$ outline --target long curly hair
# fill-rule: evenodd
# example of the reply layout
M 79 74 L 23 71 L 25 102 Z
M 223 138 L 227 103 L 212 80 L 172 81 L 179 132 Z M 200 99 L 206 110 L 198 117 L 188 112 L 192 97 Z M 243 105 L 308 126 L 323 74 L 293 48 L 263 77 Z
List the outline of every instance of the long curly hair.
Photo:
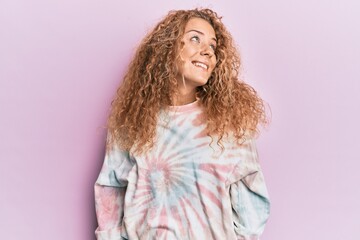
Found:
M 206 84 L 196 89 L 198 98 L 203 108 L 207 121 L 207 132 L 210 137 L 216 136 L 220 145 L 224 136 L 231 131 L 237 140 L 242 140 L 247 133 L 258 134 L 258 124 L 266 122 L 264 103 L 253 88 L 239 79 L 239 73 L 241 61 L 231 35 L 226 29 L 217 13 L 209 9 L 195 9 L 191 10 L 182 10 L 170 11 L 141 42 L 130 64 L 121 84 L 111 105 L 111 111 L 108 120 L 108 146 L 118 145 L 123 150 L 141 153 L 153 147 L 156 135 L 156 128 L 159 112 L 172 104 L 172 99 L 177 93 L 178 84 L 176 78 L 179 55 L 183 46 L 181 40 L 184 34 L 185 26 L 191 18 L 201 18 L 207 21 L 214 28 L 217 41 L 217 45 L 215 53 L 217 60 L 215 68 Z

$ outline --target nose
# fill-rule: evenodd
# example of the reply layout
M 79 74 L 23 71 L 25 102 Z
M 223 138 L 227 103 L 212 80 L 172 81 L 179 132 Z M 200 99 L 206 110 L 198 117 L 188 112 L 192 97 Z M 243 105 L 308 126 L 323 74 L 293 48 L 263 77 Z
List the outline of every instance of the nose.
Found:
M 212 57 L 214 53 L 213 52 L 213 51 L 209 45 L 203 44 L 202 49 L 201 47 L 200 54 L 203 56 Z

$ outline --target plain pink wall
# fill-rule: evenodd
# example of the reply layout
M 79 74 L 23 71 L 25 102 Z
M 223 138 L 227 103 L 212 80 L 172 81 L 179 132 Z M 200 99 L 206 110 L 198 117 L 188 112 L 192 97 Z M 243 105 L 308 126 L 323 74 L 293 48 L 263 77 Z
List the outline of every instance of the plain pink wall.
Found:
M 272 124 L 263 133 L 257 143 L 272 202 L 271 216 L 262 239 L 267 240 L 341 239 L 354 240 L 360 239 L 360 190 L 359 185 L 360 151 L 360 69 L 359 65 L 360 53 L 360 4 L 358 0 L 348 1 L 311 0 L 295 1 L 282 0 L 264 1 L 183 1 L 155 0 L 151 1 L 79 0 L 63 1 L 34 0 L 2 0 L 0 4 L 0 169 L 0 221 L 1 239 L 84 240 L 93 239 L 96 225 L 93 195 L 93 186 L 103 160 L 106 117 L 112 97 L 136 46 L 147 30 L 171 9 L 192 8 L 198 6 L 211 7 L 219 13 L 239 46 L 244 62 L 244 76 L 270 105 L 272 110 Z

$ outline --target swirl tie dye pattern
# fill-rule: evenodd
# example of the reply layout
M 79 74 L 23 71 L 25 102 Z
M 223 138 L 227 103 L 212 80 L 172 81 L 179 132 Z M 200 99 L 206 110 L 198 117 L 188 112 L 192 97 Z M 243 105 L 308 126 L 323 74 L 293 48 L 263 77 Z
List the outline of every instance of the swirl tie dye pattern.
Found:
M 155 147 L 145 154 L 139 155 L 128 153 L 116 148 L 107 152 L 102 169 L 95 185 L 95 198 L 97 217 L 99 225 L 95 232 L 98 240 L 109 240 L 128 239 L 132 240 L 173 239 L 189 240 L 198 239 L 233 240 L 237 239 L 250 240 L 259 239 L 269 215 L 269 201 L 267 191 L 258 160 L 254 141 L 250 139 L 241 144 L 234 142 L 230 134 L 224 140 L 224 152 L 216 143 L 216 139 L 212 139 L 205 134 L 205 123 L 199 101 L 184 106 L 172 107 L 167 111 L 160 114 L 157 130 L 157 139 Z

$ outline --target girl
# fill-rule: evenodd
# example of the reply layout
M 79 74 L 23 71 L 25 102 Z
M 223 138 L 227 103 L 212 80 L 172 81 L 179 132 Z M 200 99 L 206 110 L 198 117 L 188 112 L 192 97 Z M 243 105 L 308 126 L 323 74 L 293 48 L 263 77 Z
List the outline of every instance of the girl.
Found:
M 108 122 L 107 150 L 103 166 L 95 185 L 95 196 L 98 225 L 96 232 L 97 239 L 183 239 L 212 239 L 221 240 L 244 239 L 249 240 L 259 239 L 269 215 L 269 203 L 267 191 L 257 157 L 254 139 L 258 131 L 258 123 L 265 123 L 264 105 L 253 88 L 238 79 L 240 60 L 231 36 L 215 12 L 209 9 L 171 11 L 142 41 L 131 63 L 114 100 Z

